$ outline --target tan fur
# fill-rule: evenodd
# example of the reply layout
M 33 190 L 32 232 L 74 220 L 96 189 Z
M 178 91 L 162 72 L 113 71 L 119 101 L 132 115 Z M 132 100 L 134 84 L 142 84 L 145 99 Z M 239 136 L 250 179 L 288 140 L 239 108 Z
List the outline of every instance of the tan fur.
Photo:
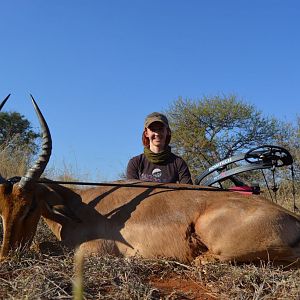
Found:
M 55 235 L 67 245 L 71 247 L 79 247 L 84 254 L 100 254 L 107 253 L 124 256 L 139 255 L 149 258 L 162 257 L 170 257 L 185 262 L 195 259 L 205 262 L 208 258 L 223 261 L 247 262 L 262 259 L 279 261 L 285 263 L 290 263 L 300 258 L 300 218 L 277 205 L 257 196 L 247 196 L 235 192 L 217 191 L 213 189 L 197 190 L 190 190 L 194 186 L 186 185 L 175 185 L 173 186 L 189 187 L 189 190 L 164 189 L 153 183 L 148 183 L 149 188 L 125 187 L 100 187 L 76 191 L 54 184 L 37 184 L 35 189 L 31 195 L 27 195 L 28 201 L 34 197 L 38 199 L 40 209 L 36 211 L 35 215 L 42 215 Z M 11 215 L 6 213 L 7 200 L 0 189 L 0 211 L 5 221 L 9 215 L 10 220 L 4 222 L 13 222 Z M 8 247 L 14 247 L 4 238 L 1 256 L 6 256 Z M 6 235 L 15 235 L 9 226 L 4 229 Z M 26 234 L 21 230 L 18 237 Z M 33 222 L 34 232 L 36 227 Z

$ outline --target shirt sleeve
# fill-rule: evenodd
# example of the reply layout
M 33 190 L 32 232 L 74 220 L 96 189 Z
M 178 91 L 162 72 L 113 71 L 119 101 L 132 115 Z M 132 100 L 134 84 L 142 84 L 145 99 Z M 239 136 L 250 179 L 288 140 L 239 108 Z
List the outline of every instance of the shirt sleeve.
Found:
M 138 162 L 136 158 L 134 157 L 135 158 L 131 158 L 128 163 L 126 173 L 126 178 L 129 179 L 139 179 L 139 173 Z
M 178 169 L 179 183 L 192 184 L 193 184 L 191 177 L 191 175 L 188 167 L 185 161 L 181 158 L 179 158 Z

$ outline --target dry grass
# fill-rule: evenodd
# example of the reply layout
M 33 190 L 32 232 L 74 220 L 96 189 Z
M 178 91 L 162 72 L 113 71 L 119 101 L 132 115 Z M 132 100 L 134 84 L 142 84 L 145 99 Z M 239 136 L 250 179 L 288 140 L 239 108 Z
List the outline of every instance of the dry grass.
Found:
M 202 266 L 184 265 L 172 260 L 164 259 L 149 260 L 136 257 L 126 259 L 109 256 L 86 258 L 83 270 L 83 299 L 300 299 L 300 269 L 286 269 L 268 264 L 262 264 L 258 266 L 251 264 L 238 266 L 233 264 L 217 263 Z M 74 252 L 63 247 L 54 237 L 42 220 L 39 225 L 37 234 L 32 249 L 23 253 L 20 251 L 15 253 L 11 259 L 0 263 L 0 299 L 72 299 L 72 295 L 74 276 Z
M 1 176 L 5 178 L 9 178 L 15 176 L 21 176 L 25 174 L 27 169 L 30 162 L 30 159 L 27 158 L 32 156 L 28 153 L 30 153 L 30 150 L 25 145 L 24 147 L 20 146 L 17 147 L 12 150 L 10 147 L 10 144 L 1 144 L 0 147 L 0 154 L 1 168 L 0 172 Z M 17 136 L 10 142 L 14 143 L 14 141 L 18 138 Z

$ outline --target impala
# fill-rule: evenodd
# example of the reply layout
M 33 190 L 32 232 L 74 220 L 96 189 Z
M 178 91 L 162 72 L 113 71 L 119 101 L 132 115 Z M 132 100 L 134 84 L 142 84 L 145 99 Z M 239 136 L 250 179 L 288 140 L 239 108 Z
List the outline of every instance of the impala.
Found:
M 5 179 L 1 177 L 0 184 L 0 211 L 3 221 L 3 239 L 0 256 L 4 258 L 17 248 L 29 246 L 36 232 L 38 220 L 42 217 L 59 240 L 69 247 L 78 247 L 86 254 L 96 254 L 101 255 L 106 253 L 123 256 L 140 255 L 147 258 L 168 257 L 184 262 L 189 262 L 197 258 L 201 263 L 212 260 L 246 262 L 261 260 L 270 260 L 286 264 L 300 260 L 300 220 L 298 216 L 260 196 L 254 195 L 245 195 L 235 192 L 206 187 L 180 184 L 163 184 L 122 181 L 111 183 L 111 186 L 104 186 L 79 190 L 65 187 L 49 180 L 40 178 L 50 158 L 52 145 L 50 133 L 46 122 L 35 101 L 31 96 L 42 130 L 43 139 L 42 150 L 33 167 L 21 178 Z M 8 97 L 0 104 L 2 108 Z

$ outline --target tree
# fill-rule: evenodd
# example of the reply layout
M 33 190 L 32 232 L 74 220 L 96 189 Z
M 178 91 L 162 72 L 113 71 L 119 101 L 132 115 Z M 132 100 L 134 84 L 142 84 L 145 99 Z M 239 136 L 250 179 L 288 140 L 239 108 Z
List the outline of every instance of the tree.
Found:
M 281 127 L 282 129 L 281 131 L 276 137 L 278 144 L 288 149 L 289 149 L 294 161 L 294 169 L 296 177 L 297 180 L 300 181 L 300 117 L 298 116 L 296 120 L 296 123 L 290 122 L 286 123 L 282 123 Z
M 33 131 L 30 122 L 22 115 L 16 112 L 0 112 L 0 154 L 1 168 L 0 172 L 3 177 L 7 177 L 19 175 L 24 175 L 24 173 L 38 149 L 36 141 L 40 136 L 40 134 Z
M 234 95 L 224 96 L 204 97 L 198 100 L 184 99 L 180 98 L 173 102 L 165 113 L 168 117 L 172 131 L 172 138 L 171 145 L 175 152 L 182 156 L 188 164 L 193 175 L 199 174 L 214 163 L 229 157 L 237 153 L 262 144 L 272 144 L 280 131 L 279 122 L 274 118 L 269 118 L 263 117 L 261 112 L 256 109 L 253 105 L 245 103 Z
M 30 122 L 22 115 L 16 112 L 0 112 L 0 145 L 10 145 L 10 147 L 15 148 L 21 145 L 23 146 L 26 145 L 30 149 L 33 154 L 36 152 L 37 148 L 35 141 L 39 136 L 39 134 L 33 131 Z

